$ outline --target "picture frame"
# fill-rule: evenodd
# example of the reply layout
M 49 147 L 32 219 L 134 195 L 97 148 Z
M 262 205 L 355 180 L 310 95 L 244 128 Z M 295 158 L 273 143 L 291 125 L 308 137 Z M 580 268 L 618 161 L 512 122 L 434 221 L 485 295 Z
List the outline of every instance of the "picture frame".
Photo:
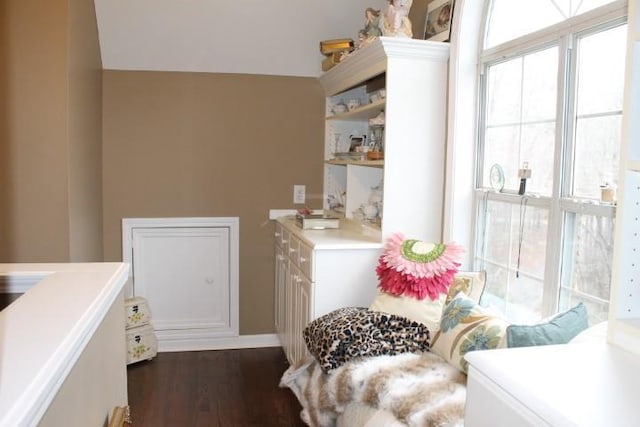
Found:
M 433 0 L 428 6 L 425 20 L 424 37 L 425 40 L 436 41 L 449 41 L 451 26 L 451 21 L 453 16 L 454 0 Z

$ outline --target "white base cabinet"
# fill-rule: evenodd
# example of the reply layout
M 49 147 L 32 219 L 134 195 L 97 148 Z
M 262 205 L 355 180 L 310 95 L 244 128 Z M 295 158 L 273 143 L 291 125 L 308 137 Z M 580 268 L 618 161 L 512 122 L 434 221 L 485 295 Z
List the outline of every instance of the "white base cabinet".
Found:
M 297 226 L 292 218 L 284 217 L 277 220 L 275 235 L 276 272 L 275 307 L 275 327 L 290 364 L 294 364 L 307 354 L 306 346 L 303 339 L 302 331 L 310 321 L 338 308 L 350 306 L 368 307 L 373 300 L 378 282 L 375 269 L 382 246 L 375 237 L 365 239 L 344 220 L 339 230 L 302 230 Z
M 637 385 L 640 381 L 640 359 L 631 353 L 609 344 L 603 339 L 590 342 L 469 352 L 465 357 L 469 363 L 464 427 L 539 427 L 543 426 L 564 427 L 599 427 L 603 426 L 630 427 L 640 425 L 640 413 L 637 409 L 638 394 Z

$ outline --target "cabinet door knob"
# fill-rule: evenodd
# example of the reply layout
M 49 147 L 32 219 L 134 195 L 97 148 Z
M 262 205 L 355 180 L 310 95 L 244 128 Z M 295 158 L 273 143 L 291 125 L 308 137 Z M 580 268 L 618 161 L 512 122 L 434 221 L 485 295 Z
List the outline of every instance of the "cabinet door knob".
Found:
M 300 259 L 300 263 L 304 263 L 307 262 L 307 258 L 301 256 Z
M 281 233 L 277 232 L 274 233 L 275 237 L 280 237 Z
M 293 248 L 289 248 L 289 252 L 291 253 L 295 253 L 297 251 Z

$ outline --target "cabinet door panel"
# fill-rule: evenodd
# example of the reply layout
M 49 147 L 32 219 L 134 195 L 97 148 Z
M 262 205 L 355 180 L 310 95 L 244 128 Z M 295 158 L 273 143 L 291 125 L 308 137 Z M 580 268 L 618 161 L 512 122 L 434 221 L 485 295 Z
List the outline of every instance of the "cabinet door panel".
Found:
M 307 354 L 306 346 L 303 337 L 303 331 L 311 319 L 312 307 L 312 283 L 301 272 L 297 267 L 290 265 L 290 275 L 291 304 L 288 308 L 287 313 L 291 315 L 291 327 L 289 337 L 289 342 L 290 348 L 287 353 L 291 364 L 298 362 Z
M 285 303 L 284 308 L 284 329 L 283 327 L 284 335 L 284 339 L 283 346 L 288 359 L 290 363 L 293 363 L 292 351 L 292 345 L 294 334 L 294 327 L 295 315 L 294 311 L 295 291 L 295 284 L 291 269 L 293 266 L 287 259 L 285 273 L 285 294 L 284 299 Z
M 177 228 L 137 228 L 133 230 L 133 253 L 134 293 L 147 299 L 152 314 L 155 330 L 168 330 L 200 328 L 230 328 L 229 228 L 224 227 L 190 228 L 177 227 Z
M 282 225 L 278 223 L 276 223 L 275 228 L 274 239 L 277 246 L 281 247 L 283 246 L 284 234 L 284 230 Z
M 281 247 L 276 246 L 276 261 L 275 284 L 275 327 L 281 341 L 283 340 L 283 333 L 285 325 L 285 316 L 286 312 L 285 297 L 285 292 L 287 272 L 287 259 L 284 255 Z
M 299 251 L 300 241 L 295 236 L 291 235 L 290 235 L 289 239 L 288 250 L 287 254 L 292 262 L 296 265 L 299 266 Z
M 308 246 L 301 242 L 300 241 L 299 248 L 299 260 L 298 264 L 302 272 L 305 276 L 311 280 L 314 280 L 314 275 L 312 274 L 313 260 L 313 253 L 312 249 Z

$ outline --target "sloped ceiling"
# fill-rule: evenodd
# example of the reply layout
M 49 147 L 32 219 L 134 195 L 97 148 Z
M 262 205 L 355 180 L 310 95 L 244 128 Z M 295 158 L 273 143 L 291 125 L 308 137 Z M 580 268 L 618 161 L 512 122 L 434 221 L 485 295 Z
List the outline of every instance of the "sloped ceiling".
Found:
M 364 10 L 370 6 L 379 9 L 386 7 L 386 0 L 95 0 L 103 67 L 104 69 L 206 72 L 304 76 L 318 76 L 321 72 L 320 65 L 322 58 L 318 46 L 320 40 L 348 37 L 356 40 L 358 30 L 364 26 Z

